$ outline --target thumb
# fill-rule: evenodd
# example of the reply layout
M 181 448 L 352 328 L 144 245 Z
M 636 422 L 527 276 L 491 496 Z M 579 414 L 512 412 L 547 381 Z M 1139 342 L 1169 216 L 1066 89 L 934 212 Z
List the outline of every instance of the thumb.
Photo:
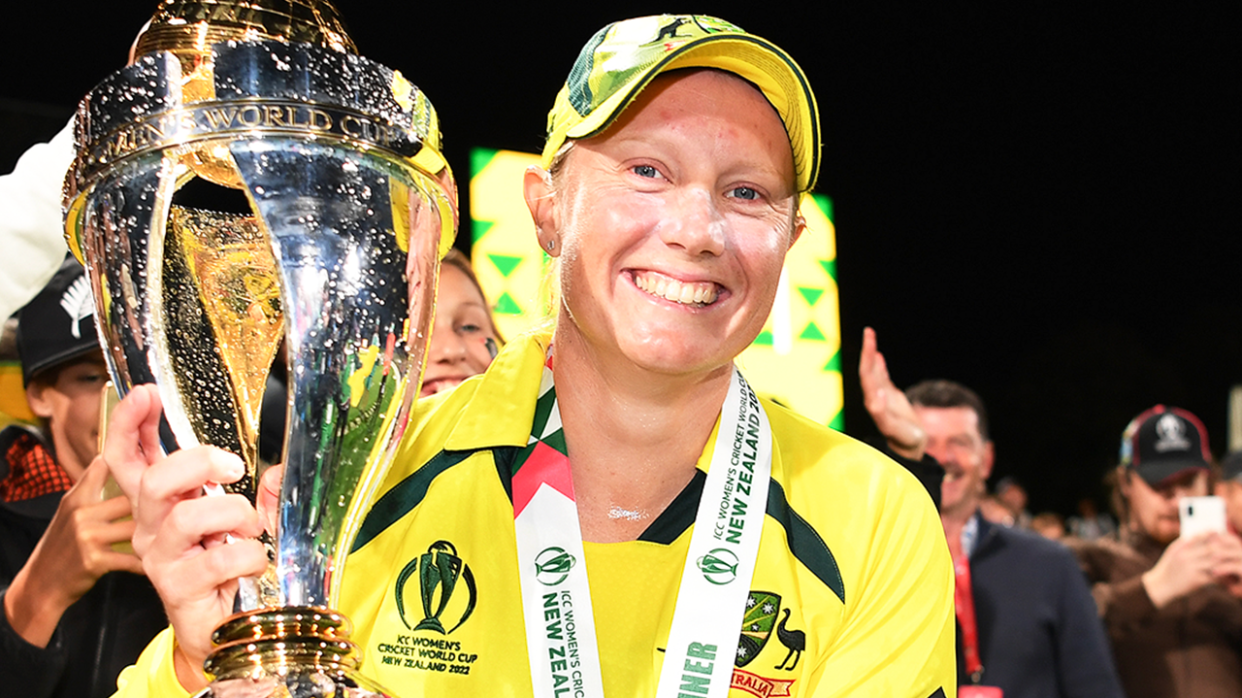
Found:
M 92 502 L 102 490 L 105 481 L 109 473 L 108 467 L 102 456 L 96 456 L 85 470 L 82 476 L 74 485 L 70 492 L 79 493 L 77 497 L 90 497 Z

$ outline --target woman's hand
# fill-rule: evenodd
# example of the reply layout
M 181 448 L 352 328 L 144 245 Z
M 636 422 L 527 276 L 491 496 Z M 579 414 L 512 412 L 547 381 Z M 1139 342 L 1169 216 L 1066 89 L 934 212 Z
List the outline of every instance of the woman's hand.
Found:
M 134 521 L 122 520 L 130 514 L 130 503 L 124 496 L 101 500 L 101 493 L 109 468 L 98 456 L 87 469 L 80 480 L 64 495 L 52 520 L 29 559 L 15 577 L 5 596 L 4 610 L 13 629 L 33 646 L 46 646 L 66 609 L 88 592 L 105 572 L 124 571 L 141 574 L 143 565 L 135 555 L 113 550 L 112 544 L 130 540 L 134 530 Z
M 232 612 L 238 577 L 262 575 L 268 562 L 263 546 L 256 538 L 262 530 L 259 514 L 242 495 L 203 497 L 204 485 L 238 481 L 246 472 L 240 457 L 213 447 L 189 448 L 163 458 L 158 445 L 158 429 L 161 407 L 155 386 L 136 386 L 114 411 L 104 449 L 104 457 L 121 487 L 132 502 L 136 524 L 133 543 L 145 571 L 160 595 L 177 640 L 175 659 L 178 677 L 185 688 L 194 691 L 208 684 L 201 667 L 211 649 L 210 634 Z M 227 534 L 236 539 L 230 544 L 223 544 Z
M 271 536 L 272 540 L 276 541 L 279 512 L 279 500 L 281 489 L 284 466 L 283 464 L 273 464 L 265 470 L 259 481 L 256 491 L 256 507 L 265 531 Z

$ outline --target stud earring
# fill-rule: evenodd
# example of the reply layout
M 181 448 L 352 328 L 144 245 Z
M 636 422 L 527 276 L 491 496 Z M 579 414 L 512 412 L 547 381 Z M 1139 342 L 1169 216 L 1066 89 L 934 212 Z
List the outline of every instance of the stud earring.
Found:
M 554 249 L 556 244 L 554 239 L 549 239 L 546 244 L 546 248 L 550 253 Z

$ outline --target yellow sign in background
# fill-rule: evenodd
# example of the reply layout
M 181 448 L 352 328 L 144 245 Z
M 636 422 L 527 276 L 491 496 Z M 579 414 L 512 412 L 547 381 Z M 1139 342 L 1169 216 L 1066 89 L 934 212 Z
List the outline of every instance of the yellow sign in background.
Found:
M 737 361 L 757 392 L 766 395 L 816 421 L 841 430 L 843 393 L 840 363 L 840 328 L 835 267 L 835 231 L 831 218 L 831 201 L 819 194 L 806 199 L 801 210 L 808 227 L 787 258 L 774 307 L 760 335 Z M 505 337 L 513 337 L 546 320 L 543 278 L 549 257 L 539 248 L 523 196 L 522 179 L 527 166 L 539 164 L 539 156 L 511 151 L 476 149 L 472 154 L 470 194 L 473 237 L 472 260 L 477 275 L 494 312 L 498 328 Z

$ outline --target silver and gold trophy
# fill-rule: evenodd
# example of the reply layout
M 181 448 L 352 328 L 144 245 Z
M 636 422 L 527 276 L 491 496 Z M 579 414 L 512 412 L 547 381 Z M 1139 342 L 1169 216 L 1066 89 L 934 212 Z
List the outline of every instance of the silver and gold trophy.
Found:
M 81 102 L 76 119 L 77 158 L 66 182 L 66 232 L 71 248 L 89 269 L 101 335 L 114 381 L 123 394 L 137 384 L 156 383 L 164 404 L 161 441 L 167 451 L 208 443 L 243 457 L 249 475 L 231 489 L 255 498 L 260 409 L 272 364 L 283 354 L 288 379 L 284 468 L 270 574 L 242 585 L 240 612 L 218 627 L 206 669 L 215 679 L 206 696 L 384 696 L 389 694 L 357 673 L 361 655 L 349 638 L 351 622 L 335 610 L 344 557 L 384 474 L 418 391 L 441 254 L 450 246 L 457 223 L 455 182 L 441 154 L 437 115 L 424 95 L 400 74 L 357 55 L 334 7 L 322 0 L 167 0 L 138 39 L 132 64 L 106 79 Z

